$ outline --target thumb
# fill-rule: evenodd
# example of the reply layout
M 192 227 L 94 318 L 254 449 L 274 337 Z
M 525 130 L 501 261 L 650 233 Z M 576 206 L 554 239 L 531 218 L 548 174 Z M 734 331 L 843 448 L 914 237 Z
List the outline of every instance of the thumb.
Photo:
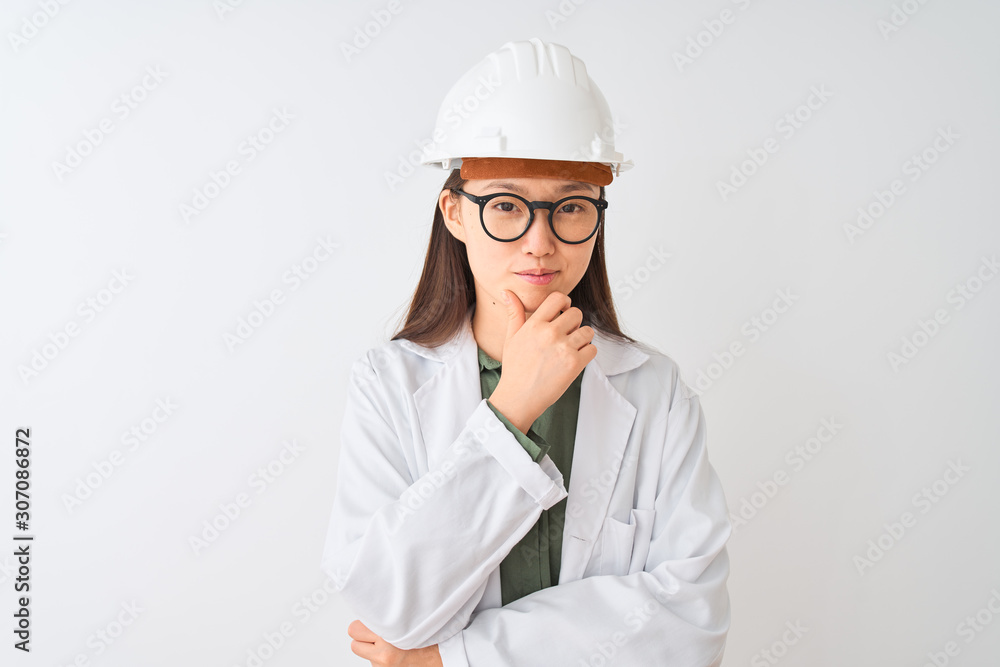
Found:
M 507 329 L 506 340 L 509 340 L 513 335 L 525 322 L 525 315 L 523 305 L 519 298 L 514 292 L 507 290 L 503 290 L 502 294 L 507 306 Z

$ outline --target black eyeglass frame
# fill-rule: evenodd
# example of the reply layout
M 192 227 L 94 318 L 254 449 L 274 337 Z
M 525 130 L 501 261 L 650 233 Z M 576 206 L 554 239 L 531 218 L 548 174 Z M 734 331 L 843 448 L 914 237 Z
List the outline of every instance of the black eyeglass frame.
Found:
M 453 187 L 451 191 L 462 195 L 480 206 L 480 219 L 484 232 L 491 238 L 499 242 L 512 242 L 518 240 L 527 232 L 534 220 L 534 213 L 536 209 L 547 209 L 549 213 L 547 217 L 550 228 L 557 239 L 566 244 L 579 244 L 588 241 L 598 230 L 604 219 L 604 212 L 608 206 L 608 201 L 604 199 L 597 199 L 580 195 L 572 195 L 554 202 L 540 201 L 530 201 L 514 193 L 504 192 L 493 193 L 482 196 L 475 195 Z M 511 239 L 500 239 L 491 234 L 486 227 L 484 218 L 485 206 L 488 202 L 497 197 L 513 197 L 527 204 L 529 214 L 528 223 L 525 228 L 518 236 Z M 592 232 L 585 239 L 578 241 L 566 241 L 556 233 L 551 213 L 561 204 L 572 199 L 583 199 L 593 203 L 598 210 L 598 220 Z

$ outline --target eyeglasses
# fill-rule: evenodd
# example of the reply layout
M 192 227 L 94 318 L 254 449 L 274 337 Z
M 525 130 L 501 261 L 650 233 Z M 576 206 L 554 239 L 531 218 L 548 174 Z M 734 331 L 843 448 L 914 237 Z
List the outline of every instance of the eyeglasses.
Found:
M 565 244 L 578 244 L 587 241 L 597 230 L 603 218 L 603 212 L 609 206 L 606 200 L 580 196 L 571 196 L 554 202 L 538 201 L 531 202 L 517 195 L 504 192 L 477 196 L 458 189 L 451 190 L 479 205 L 481 222 L 484 230 L 492 239 L 502 242 L 515 241 L 526 233 L 534 217 L 535 210 L 540 208 L 549 210 L 549 225 L 556 237 Z

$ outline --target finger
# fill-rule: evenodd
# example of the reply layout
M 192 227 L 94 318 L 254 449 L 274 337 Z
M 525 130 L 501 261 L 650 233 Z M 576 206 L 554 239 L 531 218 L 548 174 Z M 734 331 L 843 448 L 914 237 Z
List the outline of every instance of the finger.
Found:
M 359 641 L 371 643 L 379 639 L 378 635 L 372 631 L 359 620 L 355 620 L 348 626 L 348 633 L 351 638 Z
M 371 643 L 354 640 L 351 644 L 351 650 L 357 655 L 365 660 L 374 661 L 378 653 L 375 645 Z
M 382 639 L 381 639 L 374 645 L 378 656 L 378 664 L 391 665 L 404 665 L 411 664 L 409 661 L 418 656 L 423 649 L 417 649 L 410 651 L 400 649 Z
M 571 300 L 569 296 L 560 292 L 552 292 L 546 297 L 533 314 L 531 318 L 551 322 L 559 315 L 560 311 L 566 311 L 571 305 Z
M 578 351 L 584 350 L 587 346 L 592 344 L 594 336 L 593 330 L 589 327 L 582 327 L 571 334 L 568 339 L 570 346 Z M 596 355 L 596 346 L 593 351 L 595 357 Z
M 569 307 L 554 319 L 552 323 L 556 325 L 557 330 L 566 335 L 568 335 L 579 329 L 583 319 L 583 313 L 578 307 Z
M 510 339 L 525 322 L 525 316 L 524 307 L 518 296 L 511 290 L 504 290 L 508 300 L 507 307 L 507 329 L 505 341 Z

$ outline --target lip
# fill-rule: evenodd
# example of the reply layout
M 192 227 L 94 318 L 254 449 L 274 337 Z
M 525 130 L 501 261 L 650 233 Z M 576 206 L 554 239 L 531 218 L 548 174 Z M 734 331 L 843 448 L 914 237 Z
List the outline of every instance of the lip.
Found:
M 516 272 L 520 275 L 526 275 L 524 274 L 533 275 L 543 275 L 553 273 L 555 273 L 555 270 L 543 269 L 533 269 L 520 272 Z
M 526 272 L 518 273 L 517 275 L 527 282 L 534 285 L 546 285 L 552 282 L 557 271 L 545 272 L 541 269 L 540 272 Z

